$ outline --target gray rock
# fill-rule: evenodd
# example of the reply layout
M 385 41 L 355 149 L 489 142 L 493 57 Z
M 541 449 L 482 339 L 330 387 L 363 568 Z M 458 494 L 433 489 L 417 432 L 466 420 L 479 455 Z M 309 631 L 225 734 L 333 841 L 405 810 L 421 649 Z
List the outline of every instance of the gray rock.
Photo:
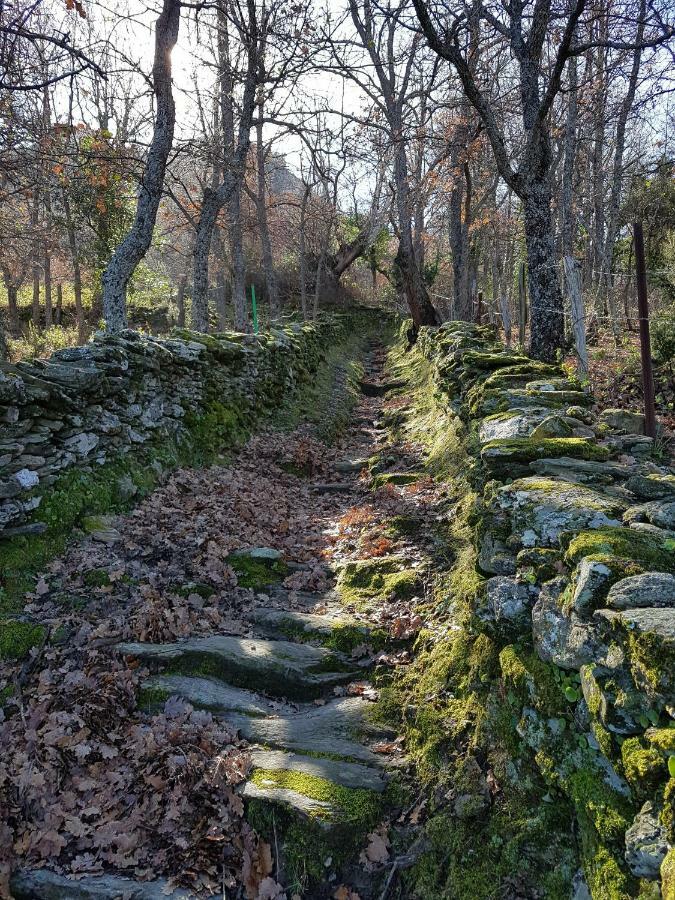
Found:
M 656 474 L 644 475 L 640 474 L 636 474 L 627 481 L 627 488 L 639 497 L 648 500 L 675 500 L 675 475 L 669 475 L 665 476 Z
M 675 500 L 665 501 L 659 501 L 657 500 L 630 507 L 624 515 L 624 521 L 628 523 L 647 521 L 651 524 L 657 527 L 668 530 L 675 530 Z
M 64 440 L 64 445 L 67 450 L 82 457 L 86 456 L 99 444 L 99 437 L 92 433 L 82 432 Z
M 544 584 L 532 611 L 532 628 L 534 645 L 540 657 L 545 661 L 554 663 L 562 668 L 578 670 L 582 665 L 592 662 L 602 654 L 604 648 L 593 626 L 583 621 L 573 612 L 568 616 L 564 614 L 558 601 L 565 585 L 565 579 L 559 578 Z
M 599 422 L 620 433 L 635 435 L 644 435 L 644 415 L 632 411 L 619 409 L 607 409 L 602 411 L 599 417 Z
M 538 594 L 538 589 L 527 583 L 519 582 L 512 578 L 499 576 L 488 579 L 485 586 L 486 592 L 486 600 L 476 611 L 476 615 L 483 621 L 497 627 L 504 626 L 511 630 L 522 631 L 529 628 L 531 619 L 531 610 Z
M 626 849 L 625 854 L 626 863 L 635 877 L 655 880 L 659 878 L 661 863 L 665 857 L 669 847 L 666 830 L 664 826 L 659 823 L 657 810 L 649 800 L 644 805 L 625 834 Z
M 589 558 L 583 558 L 578 567 L 574 580 L 574 589 L 572 603 L 575 612 L 583 618 L 589 615 L 598 604 L 593 602 L 597 597 L 600 591 L 612 575 L 611 569 L 603 563 Z
M 651 572 L 621 579 L 611 587 L 606 598 L 606 606 L 615 610 L 626 610 L 649 607 L 675 607 L 675 576 L 668 573 Z
M 165 900 L 170 897 L 174 900 L 197 900 L 198 895 L 188 890 L 182 889 L 170 890 L 168 881 L 164 879 L 148 882 L 143 882 L 122 876 L 110 875 L 93 876 L 87 875 L 76 879 L 61 875 L 50 870 L 17 871 L 11 878 L 12 896 L 17 900 Z M 219 894 L 210 899 L 217 900 Z
M 388 756 L 371 750 L 369 742 L 394 735 L 391 729 L 372 722 L 369 715 L 373 705 L 361 697 L 346 697 L 330 700 L 321 706 L 309 705 L 299 707 L 286 702 L 273 701 L 247 690 L 233 687 L 212 679 L 171 674 L 154 676 L 143 684 L 152 691 L 180 696 L 196 707 L 203 708 L 224 719 L 239 731 L 245 739 L 267 746 L 305 753 L 335 754 L 380 767 L 388 764 Z
M 531 433 L 531 437 L 535 439 L 572 436 L 574 428 L 566 421 L 565 417 L 556 414 L 552 414 L 545 418 Z
M 206 666 L 221 679 L 237 685 L 264 691 L 279 697 L 287 696 L 296 699 L 312 699 L 318 697 L 328 689 L 351 679 L 356 669 L 341 655 L 322 648 L 286 641 L 270 641 L 262 639 L 248 639 L 219 635 L 189 639 L 181 642 L 161 644 L 125 643 L 118 645 L 119 652 L 134 656 L 156 667 L 170 666 L 185 675 Z
M 479 439 L 482 444 L 495 439 L 500 439 L 529 436 L 536 427 L 550 415 L 551 410 L 547 407 L 535 407 L 531 409 L 518 411 L 514 410 L 497 418 L 482 421 L 479 430 Z
M 253 750 L 251 754 L 253 767 L 259 769 L 298 772 L 323 779 L 350 789 L 365 789 L 380 793 L 384 792 L 387 782 L 386 776 L 382 771 L 363 764 L 325 758 L 313 757 L 286 751 Z
M 618 518 L 625 509 L 625 504 L 617 498 L 581 485 L 531 476 L 517 480 L 499 489 L 496 495 L 496 503 L 503 510 L 509 513 L 514 534 L 533 533 L 534 539 L 523 540 L 524 546 L 556 546 L 562 532 L 583 530 L 621 524 Z
M 123 475 L 117 480 L 116 487 L 117 497 L 123 502 L 127 502 L 138 493 L 138 489 L 129 475 Z
M 628 672 L 620 668 L 606 676 L 600 675 L 604 670 L 592 664 L 583 666 L 580 671 L 583 696 L 591 712 L 607 730 L 622 735 L 631 735 L 640 733 L 643 729 L 639 720 L 644 711 L 644 697 L 636 688 Z

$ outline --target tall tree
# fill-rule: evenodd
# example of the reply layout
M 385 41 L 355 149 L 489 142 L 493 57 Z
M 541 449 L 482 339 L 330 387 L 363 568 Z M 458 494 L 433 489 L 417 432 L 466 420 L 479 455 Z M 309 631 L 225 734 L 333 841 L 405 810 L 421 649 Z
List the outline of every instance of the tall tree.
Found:
M 126 294 L 129 281 L 151 244 L 157 213 L 161 199 L 167 162 L 173 142 L 175 123 L 175 102 L 173 97 L 171 55 L 178 38 L 181 6 L 180 0 L 163 0 L 162 10 L 155 24 L 155 48 L 152 80 L 156 107 L 154 131 L 139 188 L 135 219 L 130 231 L 115 251 L 102 277 L 104 317 L 108 331 L 115 332 L 126 328 Z

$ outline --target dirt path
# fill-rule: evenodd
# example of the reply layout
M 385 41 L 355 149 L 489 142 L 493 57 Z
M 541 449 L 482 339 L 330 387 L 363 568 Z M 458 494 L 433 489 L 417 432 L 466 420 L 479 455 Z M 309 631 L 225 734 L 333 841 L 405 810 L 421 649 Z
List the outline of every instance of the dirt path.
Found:
M 447 500 L 421 470 L 420 447 L 389 443 L 382 421 L 384 406 L 390 417 L 406 399 L 391 394 L 385 405 L 384 348 L 375 346 L 366 357 L 362 398 L 338 447 L 326 448 L 305 425 L 288 434 L 270 429 L 252 438 L 231 466 L 179 471 L 128 516 L 90 522 L 91 534 L 47 568 L 26 611 L 50 627 L 50 641 L 21 676 L 23 687 L 10 702 L 2 737 L 0 777 L 10 809 L 3 837 L 14 843 L 15 865 L 41 871 L 14 878 L 15 897 L 161 897 L 176 881 L 190 888 L 172 896 L 325 897 L 351 898 L 377 896 L 391 866 L 387 822 L 408 803 L 399 785 L 405 755 L 396 734 L 372 716 L 378 685 L 408 659 L 409 643 L 423 623 L 425 582 L 434 523 Z

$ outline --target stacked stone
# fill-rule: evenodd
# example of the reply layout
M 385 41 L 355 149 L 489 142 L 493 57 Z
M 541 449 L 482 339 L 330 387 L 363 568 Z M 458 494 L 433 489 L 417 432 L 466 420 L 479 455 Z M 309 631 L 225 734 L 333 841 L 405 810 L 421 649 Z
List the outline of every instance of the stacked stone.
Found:
M 475 603 L 475 623 L 502 646 L 502 679 L 525 688 L 517 732 L 533 754 L 550 785 L 566 794 L 576 807 L 588 886 L 593 897 L 661 896 L 675 898 L 675 513 L 675 473 L 655 453 L 654 441 L 645 435 L 641 414 L 609 409 L 596 416 L 591 411 L 593 396 L 560 369 L 501 347 L 490 328 L 451 322 L 435 331 L 422 330 L 419 346 L 434 365 L 438 387 L 465 422 L 480 448 L 480 461 L 472 477 L 481 498 L 475 511 L 478 570 L 486 577 Z M 522 647 L 530 647 L 546 663 L 573 710 L 573 728 L 542 701 L 540 684 L 527 674 Z
M 0 539 L 47 530 L 38 515 L 43 496 L 64 472 L 76 467 L 85 472 L 144 448 L 191 440 L 186 421 L 204 414 L 214 402 L 241 409 L 244 419 L 250 419 L 266 408 L 273 408 L 316 368 L 325 350 L 347 331 L 347 317 L 327 316 L 314 324 L 291 324 L 260 336 L 225 333 L 206 336 L 179 330 L 166 340 L 126 330 L 118 335 L 97 334 L 87 346 L 58 350 L 48 359 L 0 365 Z

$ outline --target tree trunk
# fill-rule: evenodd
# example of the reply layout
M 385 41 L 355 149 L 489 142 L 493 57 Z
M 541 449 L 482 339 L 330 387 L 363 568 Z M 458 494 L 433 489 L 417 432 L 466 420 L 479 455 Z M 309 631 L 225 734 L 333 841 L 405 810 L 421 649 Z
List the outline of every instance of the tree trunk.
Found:
M 641 46 L 644 35 L 644 24 L 646 8 L 646 0 L 641 0 L 631 70 L 627 90 L 622 102 L 616 128 L 615 144 L 610 197 L 608 207 L 607 226 L 601 264 L 602 273 L 601 280 L 603 291 L 606 297 L 614 334 L 617 341 L 620 336 L 617 305 L 611 292 L 613 281 L 611 273 L 613 265 L 614 248 L 619 230 L 619 215 L 623 169 L 623 159 L 627 121 L 634 103 L 641 61 Z
M 176 301 L 177 307 L 177 324 L 179 328 L 185 328 L 186 321 L 185 308 L 185 291 L 187 283 L 187 275 L 185 274 L 180 276 L 177 289 Z
M 41 247 L 41 242 L 38 234 L 39 228 L 39 211 L 40 207 L 39 198 L 39 188 L 36 189 L 33 208 L 31 212 L 31 225 L 33 233 L 32 250 L 33 261 L 32 268 L 32 282 L 33 286 L 32 299 L 32 321 L 36 329 L 40 324 L 40 280 L 42 271 L 40 263 Z
M 62 283 L 58 281 L 56 288 L 56 294 L 57 296 L 55 314 L 55 321 L 57 325 L 62 325 L 62 317 L 63 295 Z
M 303 319 L 307 320 L 307 274 L 306 251 L 306 226 L 307 206 L 311 192 L 311 186 L 305 185 L 301 206 L 300 216 L 299 239 L 299 267 L 300 289 L 300 302 Z
M 576 151 L 577 111 L 577 57 L 573 56 L 568 63 L 569 75 L 569 82 L 564 144 L 564 159 L 562 181 L 562 195 L 561 199 L 562 213 L 562 247 L 563 255 L 568 256 L 573 255 L 576 233 L 574 222 L 573 184 Z
M 113 333 L 126 327 L 126 293 L 128 283 L 138 264 L 150 247 L 157 213 L 161 199 L 168 156 L 172 147 L 175 122 L 175 104 L 172 91 L 171 68 L 171 53 L 177 41 L 180 21 L 180 0 L 163 0 L 162 11 L 155 25 L 155 49 L 153 69 L 153 86 L 156 103 L 156 116 L 153 136 L 144 169 L 139 190 L 134 224 L 128 234 L 117 248 L 102 276 L 104 317 L 107 329 Z
M 234 321 L 235 329 L 239 331 L 250 331 L 246 293 L 246 264 L 244 255 L 241 210 L 241 181 L 235 187 L 229 200 L 229 217 L 228 228 L 231 260 L 233 273 L 232 284 L 232 293 L 234 312 Z
M 18 335 L 20 330 L 18 311 L 18 289 L 16 285 L 11 283 L 6 283 L 8 302 L 9 328 L 12 334 Z
M 51 265 L 51 256 L 48 250 L 44 257 L 44 276 L 45 298 L 45 327 L 48 328 L 52 326 L 52 288 Z
M 257 217 L 260 234 L 263 266 L 271 320 L 277 318 L 280 313 L 279 295 L 270 236 L 266 202 L 265 161 L 265 156 L 263 140 L 263 99 L 259 103 L 259 109 L 256 127 L 256 137 L 257 181 L 256 204 Z
M 209 273 L 209 259 L 214 228 L 218 214 L 222 206 L 224 193 L 222 184 L 219 189 L 215 190 L 207 186 L 204 190 L 204 194 L 196 231 L 193 255 L 193 280 L 191 326 L 194 331 L 205 333 L 209 332 L 208 307 Z
M 537 181 L 531 184 L 523 202 L 528 271 L 528 289 L 530 300 L 530 353 L 533 357 L 546 361 L 555 361 L 557 352 L 564 344 L 564 325 L 562 300 L 554 250 L 554 238 L 551 211 L 551 192 L 548 182 Z
M 78 343 L 82 345 L 85 341 L 85 326 L 82 299 L 82 283 L 79 250 L 77 235 L 66 190 L 62 191 L 62 199 L 73 269 L 73 284 L 78 334 Z
M 394 175 L 399 231 L 399 245 L 395 262 L 399 271 L 401 287 L 412 316 L 414 329 L 424 325 L 440 325 L 440 317 L 431 302 L 419 268 L 415 256 L 412 230 L 410 192 L 409 188 L 405 142 L 399 138 L 394 157 Z

